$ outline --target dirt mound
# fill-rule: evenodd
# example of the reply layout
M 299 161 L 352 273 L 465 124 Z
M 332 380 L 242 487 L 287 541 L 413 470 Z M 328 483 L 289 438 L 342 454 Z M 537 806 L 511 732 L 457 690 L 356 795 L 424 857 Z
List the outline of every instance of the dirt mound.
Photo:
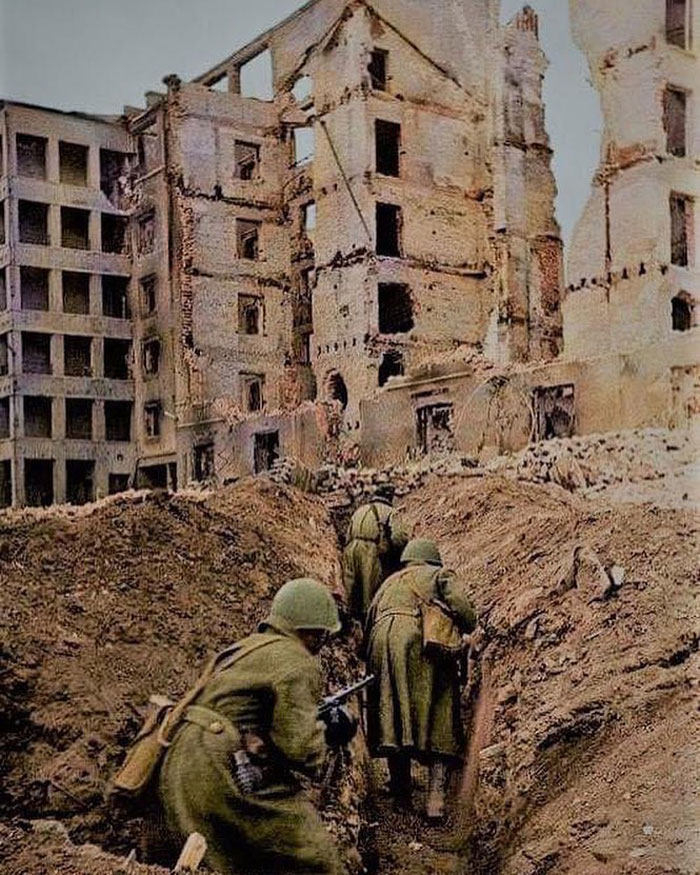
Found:
M 72 512 L 60 510 L 6 514 L 0 520 L 0 655 L 3 682 L 0 694 L 2 775 L 0 803 L 6 816 L 30 819 L 60 819 L 76 843 L 91 841 L 126 854 L 136 841 L 121 823 L 113 826 L 102 799 L 106 783 L 142 720 L 143 708 L 152 692 L 179 695 L 194 681 L 209 655 L 252 629 L 263 618 L 275 589 L 286 579 L 312 573 L 333 587 L 338 581 L 337 540 L 326 511 L 319 502 L 263 479 L 247 482 L 215 494 L 137 494 Z M 360 670 L 339 650 L 327 668 L 332 680 L 346 680 Z M 344 813 L 339 831 L 352 827 L 352 811 Z
M 698 623 L 697 591 L 698 521 L 693 513 L 631 505 L 614 506 L 575 497 L 558 488 L 530 485 L 498 477 L 436 479 L 408 498 L 406 511 L 419 532 L 437 538 L 450 564 L 470 583 L 486 629 L 479 702 L 472 726 L 471 760 L 463 776 L 457 857 L 465 857 L 470 875 L 514 875 L 631 873 L 691 875 L 700 871 L 698 771 L 692 752 L 697 749 Z M 454 856 L 436 865 L 440 842 L 426 855 L 426 869 L 416 869 L 406 833 L 393 829 L 379 837 L 380 871 L 436 871 L 462 871 Z M 382 855 L 393 864 L 382 869 Z

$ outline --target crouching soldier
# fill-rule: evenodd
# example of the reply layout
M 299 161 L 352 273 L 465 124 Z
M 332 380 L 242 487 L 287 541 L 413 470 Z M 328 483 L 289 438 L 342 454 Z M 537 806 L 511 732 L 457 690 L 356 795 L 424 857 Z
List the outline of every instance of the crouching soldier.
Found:
M 340 873 L 342 869 L 334 843 L 310 803 L 303 799 L 294 773 L 313 774 L 323 762 L 326 751 L 323 723 L 317 718 L 323 678 L 315 656 L 330 635 L 339 632 L 340 624 L 335 602 L 325 586 L 309 578 L 287 582 L 275 596 L 268 617 L 255 633 L 226 651 L 202 690 L 184 712 L 161 766 L 157 791 L 173 839 L 181 844 L 193 831 L 202 834 L 207 842 L 206 865 L 224 875 L 248 873 Z
M 347 535 L 347 545 L 343 554 L 343 578 L 347 599 L 347 611 L 352 618 L 364 624 L 371 601 L 384 580 L 400 568 L 400 556 L 408 540 L 408 534 L 398 512 L 393 509 L 394 488 L 387 484 L 379 487 L 372 501 L 358 508 L 352 516 Z
M 446 788 L 450 767 L 459 763 L 463 742 L 460 715 L 460 664 L 463 635 L 473 630 L 476 622 L 475 611 L 465 590 L 452 573 L 444 570 L 438 547 L 429 540 L 417 539 L 409 542 L 402 555 L 403 569 L 386 580 L 373 600 L 367 621 L 366 640 L 368 670 L 378 679 L 368 692 L 368 743 L 372 756 L 388 758 L 391 791 L 400 801 L 410 801 L 412 758 L 429 767 L 429 790 L 426 811 L 429 820 L 444 817 Z

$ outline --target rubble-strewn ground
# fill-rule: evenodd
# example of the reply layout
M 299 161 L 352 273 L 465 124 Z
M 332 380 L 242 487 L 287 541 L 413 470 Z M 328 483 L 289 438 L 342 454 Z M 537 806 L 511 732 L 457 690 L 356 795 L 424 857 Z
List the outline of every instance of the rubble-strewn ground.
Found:
M 467 770 L 455 780 L 452 816 L 443 829 L 427 829 L 418 814 L 396 811 L 383 792 L 381 770 L 374 769 L 362 843 L 371 872 L 417 875 L 565 875 L 697 875 L 700 871 L 697 699 L 698 685 L 698 520 L 693 511 L 608 499 L 630 498 L 631 478 L 604 483 L 604 497 L 590 497 L 591 482 L 568 491 L 551 482 L 523 482 L 542 460 L 574 452 L 555 443 L 531 449 L 531 461 L 511 460 L 500 474 L 456 464 L 453 476 L 420 475 L 420 483 L 400 501 L 419 533 L 437 537 L 448 560 L 469 582 L 484 620 L 486 645 L 464 709 L 471 733 Z M 216 493 L 124 496 L 82 510 L 27 511 L 0 516 L 0 625 L 3 825 L 0 829 L 0 872 L 18 875 L 144 873 L 164 870 L 124 869 L 125 857 L 136 841 L 130 829 L 111 823 L 101 800 L 105 782 L 137 726 L 140 708 L 152 691 L 179 693 L 194 677 L 208 653 L 250 628 L 264 613 L 276 585 L 289 576 L 312 571 L 332 585 L 337 581 L 338 544 L 324 501 L 262 479 Z M 661 433 L 640 435 L 640 446 L 654 448 L 628 457 L 632 469 L 644 453 L 657 456 L 664 477 L 652 479 L 661 494 L 670 478 L 686 476 L 692 457 L 686 444 L 675 450 Z M 356 770 L 330 795 L 329 820 L 346 838 L 356 833 L 360 778 Z M 575 451 L 580 468 L 619 471 L 626 449 L 591 440 Z M 328 669 L 338 679 L 361 673 L 344 647 Z M 350 479 L 360 495 L 382 474 L 355 473 Z M 122 857 L 104 856 L 83 842 L 99 843 Z M 422 775 L 417 770 L 416 803 L 421 803 Z

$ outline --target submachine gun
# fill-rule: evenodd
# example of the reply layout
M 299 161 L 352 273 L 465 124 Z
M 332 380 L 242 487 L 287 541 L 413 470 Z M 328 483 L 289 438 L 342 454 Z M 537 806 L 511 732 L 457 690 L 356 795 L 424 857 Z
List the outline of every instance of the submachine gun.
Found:
M 319 707 L 318 714 L 319 718 L 325 725 L 325 735 L 328 746 L 335 749 L 345 747 L 354 739 L 358 728 L 358 720 L 347 707 L 346 703 L 355 695 L 359 693 L 375 681 L 375 675 L 370 675 L 336 693 L 325 698 Z

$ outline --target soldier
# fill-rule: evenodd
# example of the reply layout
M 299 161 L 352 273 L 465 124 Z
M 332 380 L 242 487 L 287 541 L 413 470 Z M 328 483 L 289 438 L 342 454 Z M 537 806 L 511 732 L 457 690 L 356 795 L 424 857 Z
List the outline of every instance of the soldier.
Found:
M 397 512 L 392 507 L 394 488 L 387 484 L 379 487 L 375 498 L 355 511 L 348 528 L 347 543 L 343 556 L 343 579 L 347 597 L 348 613 L 354 619 L 364 624 L 369 606 L 375 594 L 384 580 L 400 567 L 400 556 L 408 540 L 408 534 Z
M 475 612 L 468 595 L 452 573 L 444 570 L 438 547 L 431 541 L 417 538 L 408 544 L 401 557 L 405 567 L 385 581 L 373 600 L 369 613 L 366 633 L 368 670 L 377 676 L 377 683 L 368 691 L 368 743 L 372 756 L 388 758 L 391 793 L 403 802 L 411 800 L 411 758 L 429 766 L 429 790 L 426 811 L 428 819 L 441 819 L 444 815 L 448 767 L 459 762 L 462 745 L 462 729 L 460 717 L 460 653 L 427 652 L 424 646 L 425 620 L 422 616 L 425 606 L 439 603 L 445 613 L 440 612 L 460 646 L 461 636 L 475 628 Z
M 336 603 L 324 585 L 310 579 L 288 581 L 276 594 L 268 617 L 258 631 L 231 647 L 200 694 L 186 711 L 161 767 L 158 789 L 170 833 L 181 843 L 193 832 L 199 832 L 207 839 L 206 865 L 224 875 L 247 873 L 300 872 L 333 875 L 342 871 L 336 847 L 310 803 L 304 800 L 294 772 L 313 775 L 320 767 L 326 754 L 323 725 L 317 718 L 323 678 L 315 654 L 340 627 Z

